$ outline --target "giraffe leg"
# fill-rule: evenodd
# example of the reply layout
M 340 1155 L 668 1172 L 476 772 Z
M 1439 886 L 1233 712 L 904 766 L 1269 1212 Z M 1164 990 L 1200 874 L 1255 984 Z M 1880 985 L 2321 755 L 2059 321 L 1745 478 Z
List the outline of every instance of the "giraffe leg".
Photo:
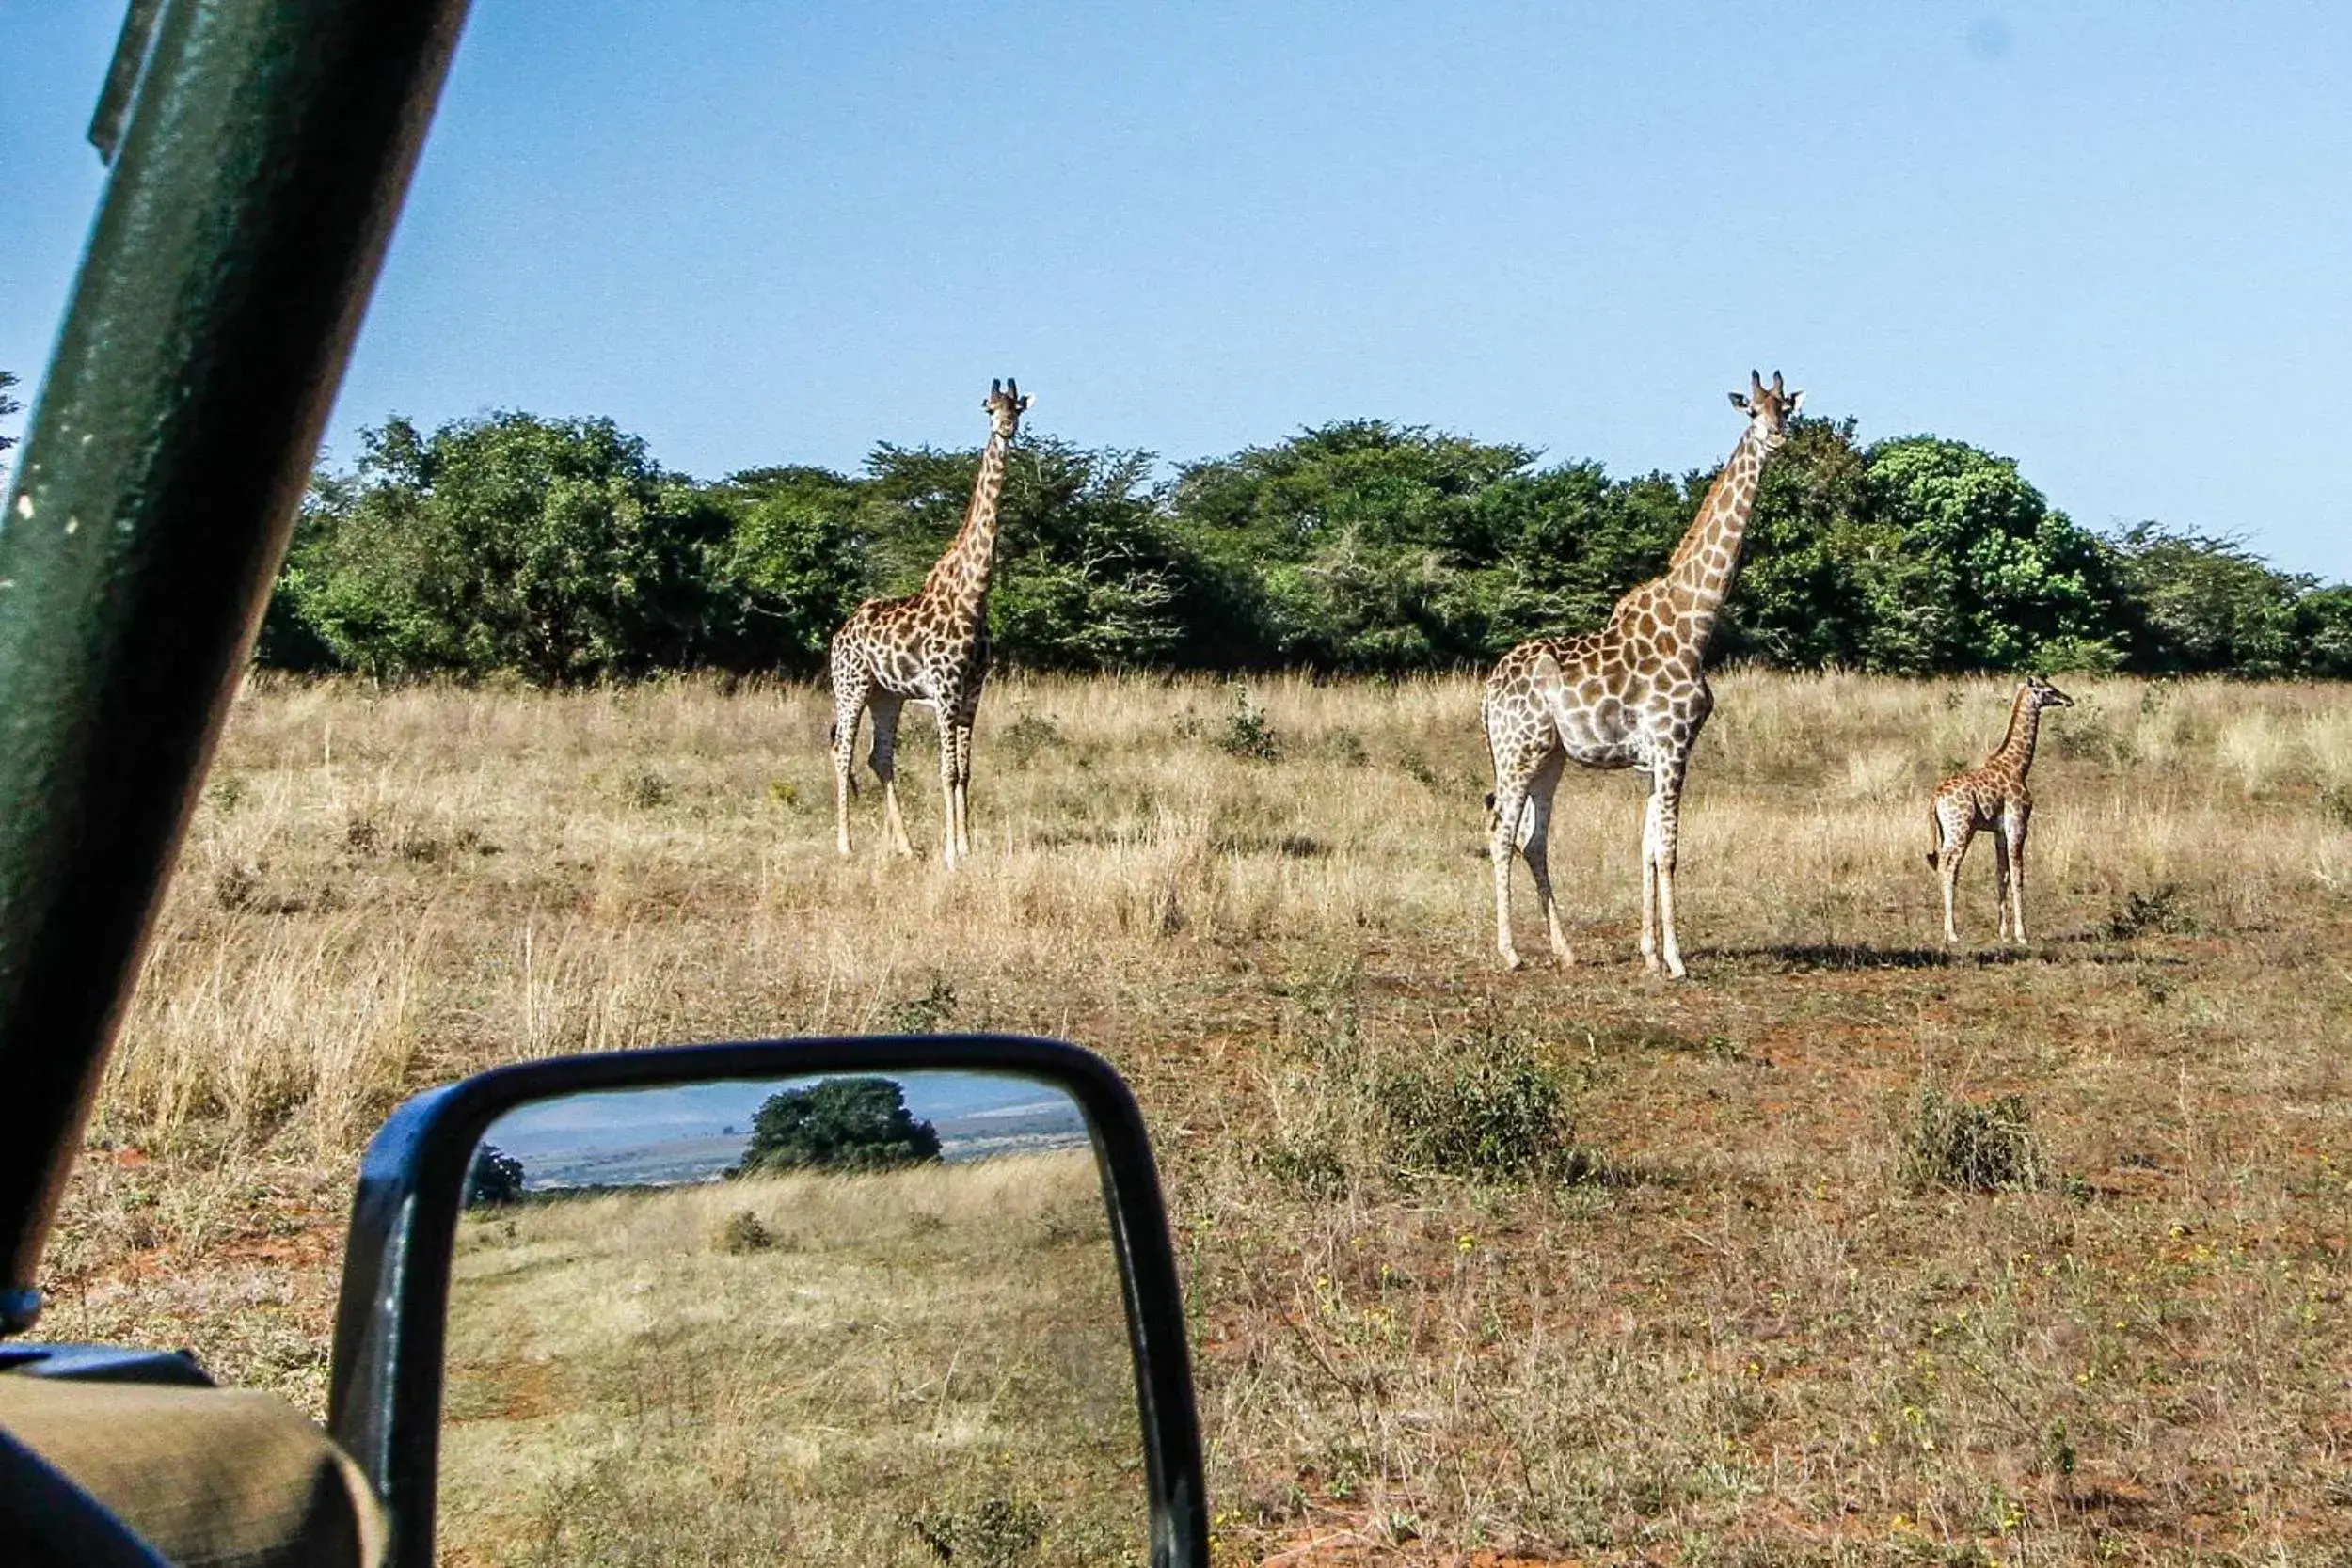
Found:
M 1515 970 L 1522 966 L 1512 938 L 1509 869 L 1528 796 L 1529 771 L 1517 768 L 1499 767 L 1489 822 L 1489 851 L 1495 900 L 1497 950 L 1505 968 Z
M 1654 974 L 1659 967 L 1658 923 L 1659 879 L 1657 871 L 1658 800 L 1654 789 L 1645 800 L 1641 854 L 1642 880 L 1642 926 L 1640 947 L 1645 969 Z
M 1679 950 L 1676 925 L 1674 879 L 1677 857 L 1679 800 L 1685 770 L 1684 759 L 1677 757 L 1661 766 L 1655 774 L 1652 800 L 1652 852 L 1660 949 L 1667 974 L 1674 978 L 1685 978 L 1686 971 Z M 1658 965 L 1653 958 L 1648 966 L 1654 971 Z
M 836 675 L 834 683 L 835 718 L 831 738 L 835 788 L 837 853 L 846 856 L 852 852 L 849 823 L 849 799 L 854 791 L 854 754 L 857 731 L 869 696 L 869 688 Z
M 969 717 L 959 721 L 957 732 L 958 780 L 957 784 L 957 821 L 960 853 L 968 856 L 971 852 L 969 831 L 969 802 L 974 747 L 974 726 Z
M 1565 752 L 1553 751 L 1545 759 L 1529 782 L 1525 810 L 1526 831 L 1519 850 L 1533 876 L 1552 951 L 1564 967 L 1574 965 L 1574 953 L 1564 932 L 1556 908 L 1549 868 L 1548 833 L 1556 790 L 1565 761 Z
M 2021 811 L 2015 815 L 2013 826 L 2004 823 L 2004 831 L 2010 867 L 2010 931 L 2013 940 L 2022 944 L 2026 941 L 2024 917 L 2027 815 Z
M 895 788 L 895 748 L 904 699 L 898 695 L 876 692 L 869 702 L 875 728 L 868 764 L 882 785 L 885 827 L 895 852 L 905 856 L 914 853 Z
M 1994 832 L 1994 874 L 1996 903 L 1996 941 L 2007 939 L 2010 933 L 2010 909 L 2011 858 L 2008 832 L 2005 826 Z
M 957 736 L 958 727 L 953 707 L 945 701 L 936 706 L 943 814 L 943 851 L 946 867 L 954 869 L 963 850 L 961 841 L 958 778 Z
M 1960 869 L 1972 836 L 1972 829 L 1963 824 L 1956 833 L 1947 829 L 1945 835 L 1945 847 L 1941 855 L 1941 879 L 1946 942 L 1956 946 L 1960 941 L 1956 928 L 1954 914 Z

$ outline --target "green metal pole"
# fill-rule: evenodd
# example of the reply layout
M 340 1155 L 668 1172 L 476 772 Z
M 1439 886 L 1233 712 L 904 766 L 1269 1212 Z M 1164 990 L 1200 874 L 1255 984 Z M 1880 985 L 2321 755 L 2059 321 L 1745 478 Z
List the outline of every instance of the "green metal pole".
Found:
M 38 1313 L 37 1263 L 202 773 L 238 679 L 463 19 L 465 0 L 171 0 L 155 23 L 67 318 L 0 518 L 0 1332 L 21 1331 Z

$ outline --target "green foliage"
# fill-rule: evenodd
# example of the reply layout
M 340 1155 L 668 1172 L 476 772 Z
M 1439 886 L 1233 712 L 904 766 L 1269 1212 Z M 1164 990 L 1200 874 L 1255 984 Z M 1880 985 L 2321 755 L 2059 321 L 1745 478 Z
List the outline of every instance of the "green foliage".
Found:
M 282 586 L 294 612 L 344 666 L 382 677 L 509 671 L 548 684 L 641 673 L 688 661 L 702 641 L 707 546 L 726 534 L 726 515 L 658 467 L 640 438 L 623 434 L 608 420 L 550 420 L 525 414 L 501 414 L 444 424 L 428 437 L 399 418 L 363 435 L 364 454 L 355 472 L 314 483 Z
M 964 521 L 979 451 L 878 445 L 855 477 L 806 466 L 754 468 L 702 485 L 659 468 L 641 441 L 604 421 L 500 414 L 421 432 L 399 418 L 365 434 L 358 465 L 315 476 L 259 639 L 259 657 L 274 667 L 571 682 L 691 667 L 818 673 L 832 634 L 864 596 L 915 590 Z M 1532 448 L 1358 419 L 1186 466 L 1157 484 L 1152 454 L 1024 436 L 1007 460 L 990 615 L 994 658 L 1028 668 L 1313 669 L 1395 673 L 1481 665 L 1529 635 L 1597 626 L 1625 590 L 1661 572 L 1716 471 L 1614 479 L 1589 461 L 1536 468 Z M 1853 420 L 1801 419 L 1765 474 L 1713 657 L 1921 675 L 1993 668 L 2352 678 L 2352 587 L 2275 571 L 2233 542 L 2143 524 L 2110 541 L 2077 528 L 2001 456 L 1925 435 L 1862 445 Z
M 517 1203 L 525 1193 L 525 1170 L 520 1162 L 486 1142 L 479 1146 L 469 1165 L 463 1189 L 463 1204 L 469 1209 Z
M 905 1108 L 901 1086 L 882 1076 L 828 1078 L 810 1087 L 780 1091 L 764 1101 L 755 1113 L 751 1137 L 741 1160 L 728 1174 L 738 1176 L 811 1168 L 852 1172 L 874 1171 L 938 1160 L 941 1144 L 930 1123 L 916 1121 Z
M 1904 1183 L 1917 1191 L 1935 1186 L 1970 1193 L 2039 1188 L 2046 1182 L 2046 1170 L 2024 1096 L 2009 1094 L 1979 1104 L 1947 1097 L 1932 1087 L 1922 1090 L 1904 1146 L 1901 1173 Z
M 2043 645 L 2062 641 L 2074 647 L 2106 640 L 2118 627 L 2118 593 L 2110 556 L 2099 540 L 2048 507 L 2042 494 L 2019 476 L 2014 463 L 1959 442 L 1921 436 L 1879 443 L 1869 450 L 1867 478 L 1880 515 L 1900 529 L 1903 559 L 1916 569 L 1901 574 L 1896 618 L 1916 629 L 1912 651 L 1918 672 L 1973 668 L 2015 669 L 2033 665 Z
M 859 486 L 821 467 L 793 467 L 740 471 L 705 494 L 728 518 L 727 531 L 710 547 L 707 559 L 712 601 L 704 658 L 721 667 L 747 671 L 776 669 L 813 673 L 821 668 L 831 637 L 866 594 L 862 556 L 866 540 L 859 524 Z
M 1228 589 L 1225 614 L 1249 662 L 1404 671 L 1484 656 L 1491 642 L 1474 569 L 1495 558 L 1495 524 L 1481 498 L 1533 461 L 1533 451 L 1366 420 L 1326 424 L 1281 443 L 1185 466 L 1169 500 L 1184 536 Z
M 1155 663 L 1170 657 L 1183 633 L 1175 605 L 1200 575 L 1147 488 L 1152 454 L 1108 450 L 1089 452 L 1046 437 L 1021 439 L 1009 453 L 999 505 L 999 530 L 992 591 L 992 639 L 997 657 L 1032 667 L 1109 669 Z M 978 451 L 950 452 L 883 445 L 869 455 L 859 511 L 876 591 L 902 594 L 916 589 L 961 526 L 977 475 Z
M 1218 749 L 1234 757 L 1267 763 L 1279 762 L 1281 754 L 1280 740 L 1268 724 L 1262 710 L 1252 706 L 1246 685 L 1236 681 L 1232 687 L 1233 705 L 1217 738 Z
M 2109 940 L 2127 941 L 2151 932 L 2165 934 L 2192 934 L 2198 929 L 2198 923 L 2177 884 L 2165 883 L 2145 894 L 2132 889 L 2106 921 L 2105 931 Z
M 1536 1059 L 1524 1042 L 1511 1036 L 1486 1036 L 1464 1042 L 1460 1051 L 1428 1066 L 1391 1070 L 1378 1084 L 1374 1098 L 1389 1132 L 1392 1163 L 1403 1174 L 1438 1174 L 1479 1181 L 1512 1182 L 1571 1173 L 1574 1161 L 1567 1141 L 1566 1090 L 1558 1072 Z
M 1034 1560 L 1047 1532 L 1048 1517 L 1044 1509 L 1034 1501 L 1005 1495 L 991 1495 L 960 1508 L 936 1503 L 915 1511 L 906 1519 L 907 1527 L 944 1563 L 970 1564 L 972 1568 L 1010 1568 Z
M 2296 672 L 2299 651 L 2322 630 L 2332 604 L 2297 613 L 2314 585 L 2311 579 L 2278 572 L 2251 555 L 2235 541 L 2166 530 L 2145 521 L 2124 533 L 2119 543 L 2139 637 L 2137 668 L 2153 673 L 2227 673 L 2267 678 Z

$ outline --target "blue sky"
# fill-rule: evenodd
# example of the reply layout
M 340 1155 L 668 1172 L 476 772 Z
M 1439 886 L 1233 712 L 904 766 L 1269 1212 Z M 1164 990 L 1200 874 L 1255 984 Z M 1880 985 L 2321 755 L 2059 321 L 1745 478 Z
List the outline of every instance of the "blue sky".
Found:
M 1370 415 L 1526 443 L 1624 471 L 1713 465 L 1739 433 L 1723 397 L 1755 365 L 1808 388 L 1813 411 L 1858 417 L 1866 437 L 1929 430 L 2002 451 L 2079 521 L 2102 528 L 2144 517 L 2246 537 L 2283 566 L 2352 578 L 2352 535 L 2320 483 L 2345 452 L 2328 387 L 2352 366 L 2352 8 L 2322 4 L 1835 5 L 1178 5 L 517 4 L 477 4 L 328 439 L 334 453 L 392 409 L 430 421 L 496 407 L 611 415 L 694 474 L 789 460 L 854 468 L 873 441 L 975 445 L 988 378 L 1017 373 L 1045 431 L 1184 459 L 1224 452 L 1329 420 Z M 119 10 L 24 0 L 2 7 L 0 363 L 31 380 L 52 340 L 103 171 L 81 139 Z

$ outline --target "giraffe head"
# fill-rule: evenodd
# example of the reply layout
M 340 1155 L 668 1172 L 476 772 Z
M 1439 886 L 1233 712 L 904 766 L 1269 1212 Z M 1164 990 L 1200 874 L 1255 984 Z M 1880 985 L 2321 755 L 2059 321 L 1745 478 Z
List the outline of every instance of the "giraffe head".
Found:
M 2037 711 L 2043 708 L 2073 706 L 2074 700 L 2040 674 L 2029 674 L 2022 689 L 2026 702 Z
M 1751 371 L 1751 393 L 1731 392 L 1729 399 L 1733 406 L 1748 414 L 1752 429 L 1758 434 L 1767 451 L 1776 447 L 1785 439 L 1788 427 L 1798 412 L 1804 395 L 1802 389 L 1792 392 L 1784 390 L 1782 374 L 1777 369 L 1771 386 L 1766 388 L 1756 372 Z
M 1000 382 L 993 379 L 991 393 L 981 405 L 991 418 L 993 435 L 1009 439 L 1016 434 L 1020 418 L 1028 406 L 1031 400 L 1018 391 L 1017 381 L 1009 378 Z

